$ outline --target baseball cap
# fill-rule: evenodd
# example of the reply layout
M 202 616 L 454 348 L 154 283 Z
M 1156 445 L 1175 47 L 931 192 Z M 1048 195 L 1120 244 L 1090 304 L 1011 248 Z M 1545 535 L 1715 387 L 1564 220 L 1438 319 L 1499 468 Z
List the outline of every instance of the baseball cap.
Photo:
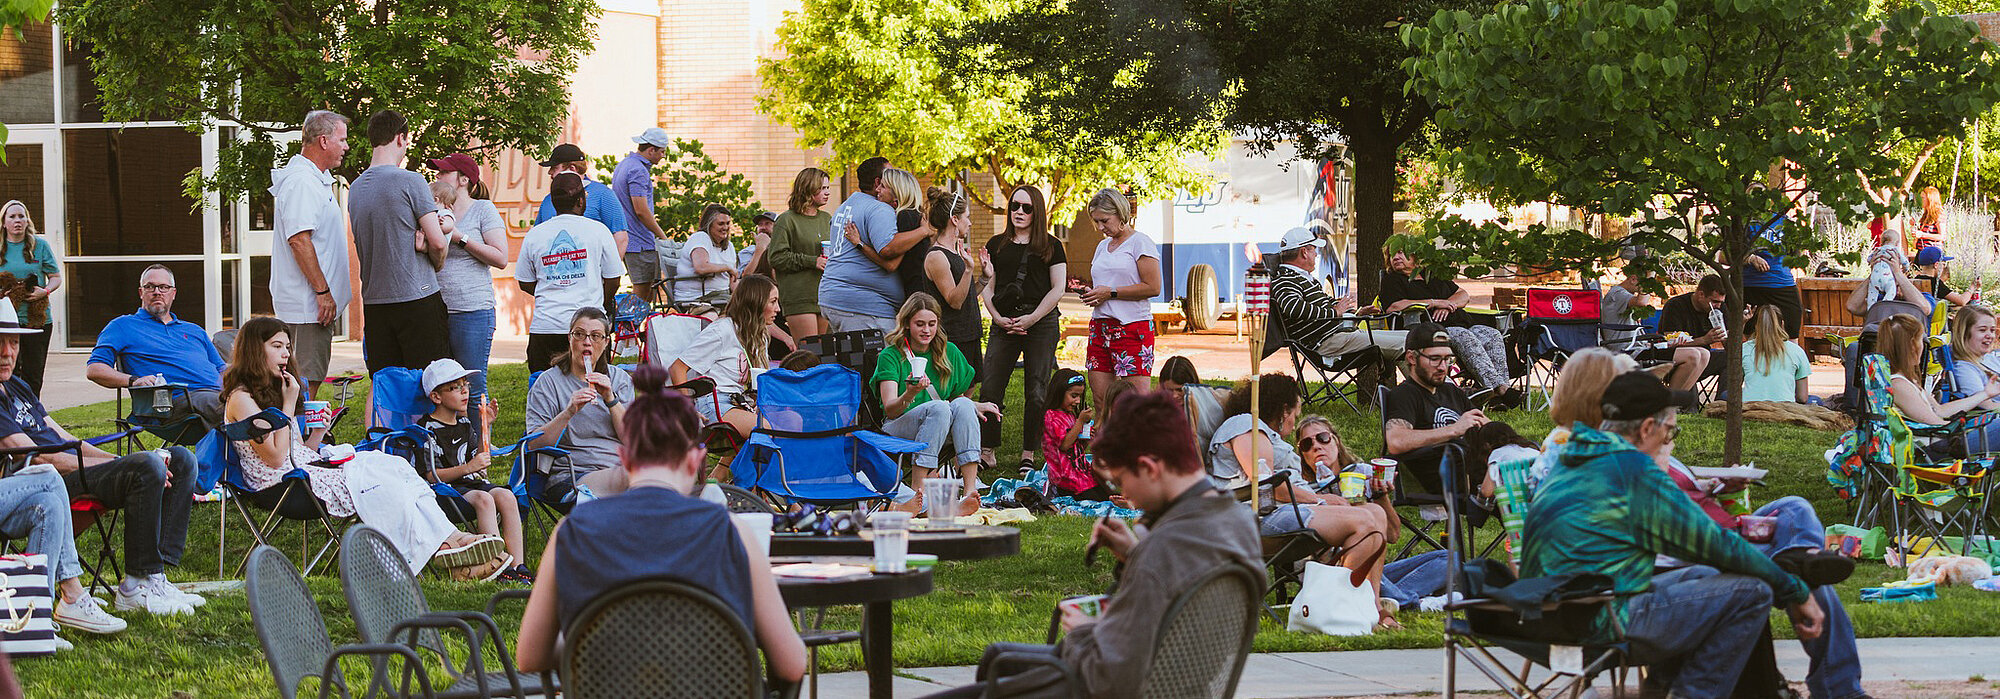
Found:
M 1656 377 L 1650 373 L 1636 370 L 1617 376 L 1607 385 L 1602 398 L 1603 417 L 1608 420 L 1636 420 L 1654 416 L 1669 407 L 1677 404 L 1675 395 Z
M 1915 258 L 1915 264 L 1919 266 L 1926 266 L 1940 262 L 1954 260 L 1955 256 L 1946 256 L 1938 246 L 1926 246 L 1918 251 Z
M 467 369 L 453 359 L 443 358 L 434 361 L 425 368 L 421 377 L 421 384 L 425 393 L 429 394 L 441 386 L 480 372 L 476 370 Z
M 769 211 L 765 211 L 756 215 L 753 220 L 770 220 L 775 222 L 779 215 L 775 212 Z
M 565 143 L 559 145 L 553 150 L 550 158 L 539 163 L 542 167 L 550 167 L 558 164 L 589 160 L 586 155 L 577 145 Z
M 1304 227 L 1294 227 L 1285 233 L 1280 242 L 1279 251 L 1284 252 L 1303 247 L 1324 247 L 1325 241 L 1308 228 Z
M 664 148 L 671 145 L 672 139 L 664 129 L 656 127 L 647 129 L 637 136 L 631 138 L 634 143 Z
M 426 162 L 430 167 L 440 172 L 457 172 L 463 174 L 469 178 L 473 184 L 478 184 L 481 178 L 479 166 L 471 156 L 461 153 L 454 153 L 441 158 L 430 159 Z
M 1418 323 L 1407 328 L 1405 351 L 1414 352 L 1433 347 L 1449 346 L 1450 336 L 1444 327 L 1433 323 Z

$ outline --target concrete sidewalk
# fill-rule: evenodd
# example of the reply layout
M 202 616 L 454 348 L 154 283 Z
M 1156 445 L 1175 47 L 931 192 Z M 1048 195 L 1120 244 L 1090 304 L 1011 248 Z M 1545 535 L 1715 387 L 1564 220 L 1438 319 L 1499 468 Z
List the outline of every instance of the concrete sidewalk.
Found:
M 1247 698 L 1341 697 L 1392 694 L 1441 693 L 1443 686 L 1443 649 L 1294 653 L 1259 653 L 1249 657 L 1236 696 Z M 1973 676 L 2000 678 L 2000 638 L 1877 638 L 1859 640 L 1866 681 L 1964 681 Z M 973 681 L 973 666 L 899 669 L 894 691 L 898 697 L 915 697 Z M 819 688 L 823 697 L 863 697 L 868 692 L 864 673 L 848 672 L 822 675 Z M 1795 682 L 1804 680 L 1809 662 L 1797 642 L 1780 641 L 1775 648 L 1784 676 Z M 1457 675 L 1461 690 L 1494 691 L 1498 688 L 1461 658 Z

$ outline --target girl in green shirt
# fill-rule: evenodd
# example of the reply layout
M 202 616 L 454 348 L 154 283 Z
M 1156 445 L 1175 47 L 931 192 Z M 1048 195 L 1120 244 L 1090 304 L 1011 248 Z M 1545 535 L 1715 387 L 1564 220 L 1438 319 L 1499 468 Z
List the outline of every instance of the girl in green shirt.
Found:
M 903 505 L 914 512 L 923 509 L 921 482 L 939 470 L 940 453 L 948 437 L 965 486 L 958 513 L 967 515 L 978 509 L 977 470 L 980 464 L 981 418 L 999 419 L 1000 409 L 991 402 L 976 402 L 968 396 L 973 385 L 973 370 L 959 350 L 941 337 L 941 308 L 936 298 L 921 292 L 911 295 L 898 311 L 895 329 L 887 335 L 870 383 L 877 387 L 888 420 L 881 429 L 884 433 L 925 443 L 925 449 L 915 455 L 909 484 L 919 495 Z

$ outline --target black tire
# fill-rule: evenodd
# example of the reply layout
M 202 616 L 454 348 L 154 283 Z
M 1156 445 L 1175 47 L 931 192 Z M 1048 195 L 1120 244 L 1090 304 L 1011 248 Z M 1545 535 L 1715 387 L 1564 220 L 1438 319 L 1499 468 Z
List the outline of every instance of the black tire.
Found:
M 1198 263 L 1188 270 L 1185 289 L 1187 293 L 1182 300 L 1182 310 L 1187 330 L 1191 332 L 1202 331 L 1211 328 L 1219 317 L 1217 277 L 1212 266 Z

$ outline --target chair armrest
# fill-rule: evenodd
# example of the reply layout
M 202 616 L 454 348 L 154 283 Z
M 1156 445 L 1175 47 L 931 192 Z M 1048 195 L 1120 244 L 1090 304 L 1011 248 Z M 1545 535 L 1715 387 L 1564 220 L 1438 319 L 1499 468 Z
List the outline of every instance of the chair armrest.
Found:
M 119 424 L 124 427 L 123 431 L 82 439 L 82 443 L 96 446 L 121 440 L 143 431 L 143 429 L 125 424 L 123 420 L 118 420 Z
M 1060 657 L 1051 652 L 1008 651 L 994 656 L 991 663 L 996 672 L 982 681 L 985 686 L 985 697 L 1005 697 L 1013 693 L 1023 693 L 1044 688 L 1027 684 L 1034 679 L 1024 671 L 1035 669 L 1046 669 L 1055 673 L 1060 679 L 1063 689 L 1072 696 L 1080 696 L 1078 685 L 1073 671 Z M 1008 672 L 997 672 L 1002 667 Z
M 391 656 L 403 658 L 407 668 L 417 668 L 418 671 L 405 674 L 415 676 L 419 681 L 423 697 L 433 697 L 434 693 L 427 674 L 421 671 L 422 659 L 409 647 L 393 643 L 358 643 L 338 646 L 329 654 L 322 669 L 319 699 L 328 698 L 328 690 L 341 680 L 339 660 L 347 656 L 386 657 Z M 371 677 L 371 685 L 380 685 L 384 678 Z M 382 664 L 381 668 L 386 670 L 387 664 Z
M 484 608 L 484 613 L 489 619 L 496 617 L 502 601 L 521 600 L 524 605 L 531 595 L 531 589 L 505 589 L 497 592 L 490 597 Z
M 515 696 L 520 696 L 522 691 L 512 660 L 512 656 L 496 623 L 488 614 L 472 611 L 433 611 L 425 616 L 454 619 L 471 624 L 475 631 L 483 630 L 490 640 L 494 651 L 499 656 L 501 667 L 507 677 Z M 471 651 L 476 659 L 479 655 L 476 636 Z M 474 668 L 484 667 L 482 662 Z

